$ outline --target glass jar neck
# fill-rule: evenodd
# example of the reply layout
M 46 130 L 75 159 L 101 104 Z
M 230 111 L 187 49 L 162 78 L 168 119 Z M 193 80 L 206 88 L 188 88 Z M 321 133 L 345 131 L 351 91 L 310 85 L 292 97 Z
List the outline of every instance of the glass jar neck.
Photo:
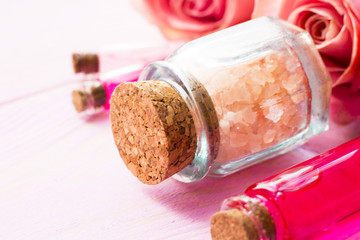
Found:
M 240 195 L 240 196 L 229 198 L 224 201 L 221 208 L 221 211 L 227 211 L 232 209 L 236 209 L 242 212 L 252 223 L 257 233 L 259 240 L 274 240 L 278 239 L 279 234 L 278 230 L 278 226 L 280 219 L 273 219 L 273 215 L 279 215 L 279 213 L 274 214 L 273 206 L 271 206 L 271 210 L 269 210 L 269 203 L 264 199 L 255 198 L 244 195 Z
M 84 112 L 88 114 L 92 114 L 97 112 L 100 108 L 104 106 L 106 102 L 106 92 L 103 85 L 98 81 L 83 81 L 82 84 L 81 88 L 73 91 L 72 94 L 72 98 L 73 104 L 77 112 Z
M 158 61 L 149 65 L 144 69 L 139 78 L 139 81 L 150 80 L 157 80 L 164 81 L 171 85 L 179 94 L 187 105 L 190 111 L 195 124 L 197 139 L 197 147 L 194 159 L 191 164 L 175 175 L 174 178 L 183 182 L 194 182 L 200 180 L 206 176 L 214 159 L 215 159 L 219 148 L 219 125 L 214 106 L 209 95 L 204 86 L 197 81 L 194 77 L 188 74 L 167 61 Z

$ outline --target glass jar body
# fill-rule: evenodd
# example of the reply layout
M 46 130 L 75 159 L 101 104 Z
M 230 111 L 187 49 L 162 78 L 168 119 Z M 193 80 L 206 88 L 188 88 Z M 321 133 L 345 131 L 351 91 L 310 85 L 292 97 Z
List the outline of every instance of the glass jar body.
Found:
M 302 143 L 312 136 L 327 129 L 331 84 L 331 80 L 309 35 L 304 31 L 276 18 L 264 17 L 235 26 L 193 41 L 186 44 L 171 55 L 164 61 L 151 64 L 141 73 L 140 80 L 164 80 L 171 84 L 183 96 L 194 116 L 198 135 L 198 150 L 193 163 L 175 177 L 182 181 L 196 181 L 208 174 L 212 176 L 225 176 L 244 168 L 287 151 Z M 194 82 L 203 86 L 206 90 L 212 101 L 217 117 L 217 122 L 207 120 L 206 114 L 207 104 L 201 101 L 204 94 L 194 90 Z M 217 123 L 218 127 L 208 126 Z M 219 134 L 213 134 L 214 129 Z M 214 136 L 220 136 L 214 140 Z

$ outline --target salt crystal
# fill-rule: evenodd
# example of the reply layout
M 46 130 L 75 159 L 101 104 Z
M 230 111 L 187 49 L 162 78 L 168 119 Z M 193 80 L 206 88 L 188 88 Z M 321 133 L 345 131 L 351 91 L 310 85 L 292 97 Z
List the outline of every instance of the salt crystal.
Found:
M 247 88 L 245 84 L 240 84 L 242 85 L 237 85 L 225 90 L 227 91 L 222 94 L 222 101 L 224 105 L 229 105 L 235 102 L 235 101 L 239 101 L 248 102 L 248 103 L 252 101 L 252 98 L 251 94 Z
M 220 119 L 219 125 L 222 131 L 227 132 L 231 131 L 230 130 L 230 126 L 229 122 L 223 119 L 221 121 Z
M 241 63 L 242 64 L 238 64 L 229 68 L 229 73 L 231 73 L 233 75 L 238 77 L 239 78 L 240 78 L 247 75 L 248 73 L 251 69 L 247 64 Z
M 233 131 L 231 132 L 230 133 L 229 139 L 230 141 L 230 146 L 233 147 L 237 148 L 238 147 L 242 147 L 246 145 L 247 141 L 246 142 L 247 136 L 246 134 L 243 134 L 237 131 Z
M 276 68 L 278 64 L 278 60 L 273 57 L 273 55 L 268 55 L 264 58 L 265 62 L 264 65 L 267 69 L 269 72 L 273 72 Z
M 248 87 L 248 89 L 250 89 L 252 96 L 252 98 L 256 101 L 259 97 L 263 89 L 263 87 L 259 85 L 254 84 L 250 84 Z
M 268 119 L 276 123 L 280 120 L 284 112 L 280 105 L 274 105 L 265 109 L 264 114 L 266 117 Z
M 244 121 L 249 124 L 253 124 L 256 121 L 257 117 L 257 112 L 254 111 L 250 108 L 252 107 L 246 107 L 242 112 L 242 116 Z
M 300 87 L 303 79 L 297 74 L 293 74 L 289 76 L 288 77 L 288 78 L 282 80 L 282 86 L 287 90 L 289 94 L 293 94 L 301 89 L 300 88 Z
M 271 99 L 266 99 L 260 103 L 262 107 L 268 107 L 274 105 L 278 102 L 278 99 L 276 98 L 269 98 Z
M 208 86 L 212 88 L 212 87 L 218 91 L 224 89 L 224 88 L 228 88 L 232 86 L 234 82 L 234 78 L 238 78 L 238 76 L 233 75 L 227 71 L 221 70 L 217 70 L 219 71 L 212 72 L 211 81 L 211 86 Z
M 294 71 L 295 73 L 298 67 L 298 63 L 294 62 L 292 58 L 288 58 L 286 61 L 286 68 L 289 72 L 293 73 Z
M 271 143 L 274 139 L 275 137 L 276 131 L 272 129 L 271 129 L 267 131 L 266 131 L 264 135 L 264 138 L 263 139 L 265 144 Z
M 239 101 L 236 101 L 231 104 L 230 105 L 226 105 L 225 109 L 224 107 L 225 111 L 232 111 L 234 112 L 241 111 L 244 107 L 245 106 L 247 105 L 245 104 L 244 103 Z
M 230 111 L 226 113 L 223 118 L 225 120 L 233 122 L 235 118 L 235 113 Z
M 279 83 L 275 82 L 276 83 L 267 83 L 263 89 L 262 93 L 260 97 L 260 98 L 265 100 L 270 98 L 276 95 L 278 95 L 281 90 L 281 87 Z
M 264 78 L 264 74 L 262 72 L 258 71 L 251 71 L 253 72 L 249 73 L 249 79 L 250 79 L 252 80 L 248 82 L 251 84 L 257 84 L 263 86 L 265 85 L 266 81 L 266 75 Z
M 306 97 L 305 93 L 298 93 L 291 97 L 291 100 L 296 104 L 298 104 L 306 99 Z
M 255 153 L 261 151 L 263 148 L 262 143 L 261 145 L 262 140 L 260 135 L 255 135 L 249 134 L 249 145 L 251 153 Z
M 240 101 L 248 102 L 252 100 L 252 97 L 247 87 L 245 86 L 247 85 L 243 85 L 243 86 L 235 90 L 235 87 L 232 92 L 233 93 L 235 94 L 231 96 L 235 97 L 234 98 L 239 100 Z

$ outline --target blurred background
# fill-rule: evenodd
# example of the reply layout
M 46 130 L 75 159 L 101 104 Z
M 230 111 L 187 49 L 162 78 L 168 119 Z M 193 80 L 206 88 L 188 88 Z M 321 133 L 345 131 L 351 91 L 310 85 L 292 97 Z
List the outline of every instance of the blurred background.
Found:
M 0 44 L 0 67 L 2 87 L 0 89 L 0 104 L 25 95 L 29 93 L 67 82 L 72 79 L 71 53 L 76 50 L 88 50 L 96 49 L 100 46 L 125 43 L 164 41 L 159 31 L 137 12 L 132 7 L 130 1 L 124 0 L 115 1 L 111 0 L 95 1 L 76 0 L 52 1 L 35 0 L 27 1 L 23 0 L 5 1 L 0 4 L 0 27 L 1 31 Z
M 71 53 L 77 50 L 91 50 L 108 45 L 165 41 L 159 30 L 132 8 L 130 1 L 122 0 L 70 0 L 55 1 L 33 0 L 3 0 L 0 5 L 0 201 L 0 240 L 87 239 L 210 239 L 209 220 L 212 214 L 218 210 L 224 198 L 242 193 L 246 187 L 255 182 L 359 135 L 358 123 L 337 127 L 330 133 L 324 133 L 304 146 L 290 153 L 222 179 L 205 179 L 199 183 L 186 184 L 170 179 L 158 186 L 147 186 L 140 183 L 126 168 L 119 156 L 113 140 L 107 111 L 85 120 L 76 113 L 71 103 L 71 91 L 76 84 L 72 70 Z

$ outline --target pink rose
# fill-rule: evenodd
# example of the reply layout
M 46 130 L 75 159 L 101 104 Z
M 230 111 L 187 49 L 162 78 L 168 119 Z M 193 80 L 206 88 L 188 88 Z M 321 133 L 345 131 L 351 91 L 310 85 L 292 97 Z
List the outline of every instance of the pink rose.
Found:
M 353 91 L 358 91 L 360 87 L 360 21 L 359 12 L 354 8 L 357 7 L 360 11 L 360 1 L 354 0 L 351 3 L 346 0 L 256 0 L 252 18 L 268 15 L 276 16 L 286 20 L 308 31 L 312 37 L 333 79 L 334 87 L 346 83 L 351 83 L 351 87 Z
M 150 20 L 152 22 L 157 25 L 165 36 L 166 37 L 173 40 L 190 40 L 201 36 L 230 26 L 250 19 L 254 4 L 254 0 L 137 0 L 136 7 L 146 15 Z

